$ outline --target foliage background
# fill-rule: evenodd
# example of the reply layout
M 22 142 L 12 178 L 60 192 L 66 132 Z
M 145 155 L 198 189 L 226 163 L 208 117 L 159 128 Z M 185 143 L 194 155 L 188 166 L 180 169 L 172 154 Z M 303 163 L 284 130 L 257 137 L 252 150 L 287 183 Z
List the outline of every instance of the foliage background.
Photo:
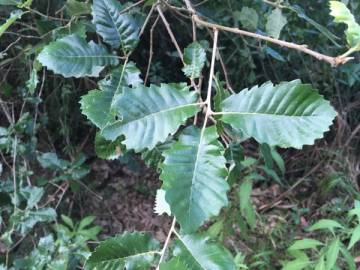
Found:
M 163 242 L 170 224 L 166 217 L 156 217 L 152 210 L 155 192 L 159 185 L 157 172 L 147 167 L 137 155 L 125 155 L 118 160 L 105 162 L 97 158 L 94 149 L 95 130 L 80 112 L 79 98 L 97 85 L 95 79 L 66 79 L 39 68 L 35 58 L 43 46 L 62 34 L 60 31 L 83 31 L 86 27 L 88 39 L 98 39 L 87 15 L 76 19 L 78 29 L 64 28 L 57 32 L 53 30 L 68 24 L 70 10 L 65 7 L 66 1 L 56 0 L 34 0 L 30 11 L 8 29 L 0 38 L 0 102 L 2 112 L 0 116 L 1 183 L 2 241 L 0 246 L 1 258 L 4 263 L 25 257 L 36 247 L 40 237 L 53 235 L 55 249 L 52 255 L 58 260 L 74 261 L 73 265 L 83 261 L 83 256 L 98 240 L 99 227 L 92 227 L 80 240 L 77 226 L 70 230 L 60 227 L 70 222 L 60 218 L 61 214 L 70 216 L 76 224 L 89 215 L 96 216 L 94 224 L 102 227 L 100 238 L 135 229 L 150 231 Z M 254 141 L 248 141 L 243 145 L 247 156 L 254 158 L 242 174 L 260 174 L 263 179 L 254 181 L 252 204 L 256 212 L 256 228 L 246 225 L 240 215 L 231 217 L 227 223 L 221 220 L 208 225 L 213 236 L 222 240 L 233 253 L 244 257 L 244 263 L 251 269 L 278 269 L 282 261 L 290 259 L 286 251 L 294 240 L 309 235 L 304 228 L 322 218 L 348 222 L 346 212 L 352 208 L 354 198 L 359 200 L 360 112 L 360 73 L 359 58 L 335 69 L 325 63 L 311 58 L 298 52 L 227 33 L 220 33 L 220 50 L 228 78 L 229 86 L 236 91 L 271 80 L 276 83 L 300 78 L 304 82 L 310 83 L 335 106 L 339 114 L 336 123 L 325 139 L 300 151 L 292 149 L 279 151 L 287 169 L 284 174 L 271 163 Z M 288 22 L 281 34 L 282 39 L 308 46 L 329 55 L 340 55 L 346 46 L 343 34 L 344 27 L 333 23 L 329 13 L 327 1 L 290 1 L 291 5 L 301 7 L 307 15 L 340 38 L 335 40 L 338 46 L 296 13 L 284 9 Z M 42 188 L 44 194 L 35 200 L 33 212 L 48 208 L 56 209 L 57 219 L 51 215 L 23 235 L 18 233 L 5 237 L 11 223 L 11 187 L 6 184 L 11 179 L 14 167 L 25 188 L 31 186 L 33 194 L 36 187 Z M 149 82 L 154 83 L 187 81 L 181 71 L 182 65 L 163 24 L 159 21 L 153 31 L 153 60 L 149 74 Z M 258 13 L 258 22 L 256 30 L 260 33 L 265 31 L 266 17 L 273 7 L 261 1 L 199 1 L 197 9 L 200 14 L 217 23 L 235 27 L 244 27 L 244 18 L 239 15 L 244 6 L 253 8 Z M 192 42 L 192 22 L 178 12 L 164 6 L 164 11 L 182 49 Z M 150 28 L 156 18 L 155 14 L 130 59 L 137 64 L 144 79 L 149 59 Z M 211 34 L 204 29 L 198 31 L 198 37 L 210 56 Z M 143 18 L 149 10 L 151 0 L 130 10 L 133 14 Z M 356 18 L 360 19 L 360 6 L 357 0 L 347 1 Z M 0 19 L 5 21 L 13 7 L 0 6 Z M 32 80 L 33 70 L 37 70 L 38 80 L 35 87 L 30 86 L 37 80 Z M 309 236 L 326 240 L 328 236 L 321 234 Z M 219 79 L 226 80 L 218 64 Z M 358 259 L 359 252 L 356 246 L 352 256 Z M 74 259 L 72 247 L 81 254 Z M 170 1 L 172 5 L 181 6 L 180 1 Z M 61 255 L 63 249 L 69 250 L 67 257 Z M 57 153 L 44 157 L 42 153 Z M 225 229 L 221 235 L 217 226 Z M 29 204 L 25 194 L 23 202 Z M 17 158 L 13 165 L 15 151 Z M 231 196 L 237 197 L 234 190 Z

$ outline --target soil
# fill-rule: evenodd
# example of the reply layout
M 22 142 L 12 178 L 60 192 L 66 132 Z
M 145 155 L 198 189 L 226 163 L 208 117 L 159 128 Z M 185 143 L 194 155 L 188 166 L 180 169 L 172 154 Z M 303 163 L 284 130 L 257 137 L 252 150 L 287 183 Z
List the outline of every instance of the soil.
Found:
M 159 241 L 164 241 L 171 225 L 171 218 L 167 216 L 159 216 L 153 212 L 156 191 L 161 185 L 158 175 L 155 171 L 149 168 L 139 160 L 134 160 L 134 164 L 135 170 L 129 170 L 129 164 L 123 165 L 118 161 L 107 161 L 96 159 L 91 165 L 91 172 L 89 178 L 92 178 L 92 192 L 88 191 L 83 192 L 82 203 L 82 216 L 93 215 L 97 217 L 95 223 L 102 227 L 100 238 L 104 238 L 118 234 L 127 231 L 146 231 L 151 232 Z

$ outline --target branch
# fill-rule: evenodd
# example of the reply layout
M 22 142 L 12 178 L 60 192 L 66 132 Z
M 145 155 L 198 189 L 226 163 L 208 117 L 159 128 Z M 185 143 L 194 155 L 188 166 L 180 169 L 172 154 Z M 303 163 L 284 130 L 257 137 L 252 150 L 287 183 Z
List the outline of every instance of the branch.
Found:
M 176 219 L 174 216 L 171 227 L 169 231 L 166 239 L 163 248 L 160 253 L 160 258 L 156 270 L 159 270 L 160 266 L 160 265 L 164 259 L 167 248 L 170 242 L 171 237 L 174 232 L 175 232 Z
M 324 61 L 328 63 L 333 67 L 335 67 L 346 63 L 349 61 L 354 59 L 354 57 L 348 57 L 345 55 L 334 57 L 328 56 L 312 50 L 307 47 L 307 45 L 301 45 L 294 43 L 281 40 L 266 36 L 261 35 L 236 28 L 233 28 L 212 23 L 206 21 L 200 18 L 196 13 L 196 12 L 192 6 L 190 0 L 184 0 L 185 3 L 188 10 L 192 15 L 192 20 L 198 24 L 212 29 L 216 29 L 222 31 L 229 32 L 237 34 L 244 36 L 251 37 L 259 40 L 263 40 L 280 46 L 285 47 L 299 51 L 312 56 L 320 61 Z

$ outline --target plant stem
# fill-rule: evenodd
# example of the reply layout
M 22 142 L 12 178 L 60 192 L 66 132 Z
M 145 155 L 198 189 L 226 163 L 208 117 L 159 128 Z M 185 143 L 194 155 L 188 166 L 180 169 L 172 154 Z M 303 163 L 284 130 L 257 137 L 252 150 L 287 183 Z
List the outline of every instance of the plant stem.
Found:
M 171 227 L 169 231 L 165 242 L 163 248 L 160 253 L 160 258 L 156 270 L 158 270 L 160 269 L 160 265 L 161 263 L 164 259 L 165 254 L 168 246 L 169 245 L 172 234 L 175 232 L 176 219 L 174 216 Z
M 320 61 L 324 61 L 328 63 L 333 67 L 335 67 L 346 63 L 349 61 L 354 59 L 354 57 L 345 57 L 342 55 L 335 57 L 328 56 L 312 50 L 307 47 L 307 45 L 301 45 L 294 43 L 281 40 L 267 36 L 265 36 L 251 32 L 250 32 L 236 28 L 233 28 L 212 23 L 206 21 L 200 18 L 192 6 L 190 0 L 184 0 L 188 10 L 192 15 L 192 19 L 199 25 L 204 26 L 210 28 L 233 33 L 240 35 L 254 38 L 260 40 L 266 41 L 280 46 L 285 47 L 299 51 L 312 56 Z
M 207 111 L 206 115 L 207 117 L 212 114 L 211 103 L 211 98 L 212 84 L 214 75 L 215 63 L 217 51 L 218 35 L 219 34 L 218 29 L 214 28 L 214 32 L 213 47 L 211 63 L 209 78 L 208 84 L 207 97 L 206 96 Z

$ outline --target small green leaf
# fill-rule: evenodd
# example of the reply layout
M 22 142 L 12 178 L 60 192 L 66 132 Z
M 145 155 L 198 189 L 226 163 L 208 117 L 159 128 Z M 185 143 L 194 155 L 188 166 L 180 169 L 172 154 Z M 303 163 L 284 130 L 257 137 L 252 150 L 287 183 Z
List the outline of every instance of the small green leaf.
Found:
M 86 15 L 91 13 L 91 7 L 90 3 L 81 2 L 76 0 L 67 0 L 65 5 L 66 11 L 66 13 L 70 16 L 77 16 Z
M 252 181 L 249 179 L 245 179 L 241 185 L 240 186 L 238 195 L 240 200 L 240 207 L 241 211 L 244 211 L 246 207 L 247 207 L 251 204 L 250 200 L 252 189 Z
M 259 87 L 255 86 L 251 90 L 246 89 L 237 94 L 231 96 L 222 102 L 221 106 L 222 110 L 220 119 L 224 122 L 232 126 L 235 130 L 239 130 L 247 137 L 253 137 L 260 143 L 266 143 L 273 146 L 301 148 L 305 144 L 313 144 L 315 139 L 322 137 L 324 132 L 328 130 L 332 122 L 336 115 L 335 111 L 327 101 L 308 85 L 302 83 L 298 80 L 290 82 L 284 82 L 276 86 L 269 82 Z
M 335 265 L 338 258 L 340 249 L 340 245 L 341 243 L 339 239 L 334 239 L 336 240 L 333 240 L 327 250 L 326 255 L 325 253 L 326 261 L 326 269 L 332 269 Z
M 78 229 L 80 230 L 84 229 L 88 226 L 92 224 L 96 217 L 94 216 L 88 216 L 84 218 L 83 218 L 80 223 Z
M 0 38 L 8 28 L 18 19 L 22 16 L 24 12 L 20 10 L 15 10 L 11 12 L 10 16 L 6 21 L 6 22 L 1 25 L 0 26 Z
M 35 91 L 39 81 L 38 78 L 37 71 L 36 69 L 32 69 L 32 71 L 31 71 L 29 80 L 26 83 L 27 89 L 29 90 L 30 94 L 34 94 Z
M 74 228 L 74 224 L 70 217 L 69 217 L 65 215 L 61 215 L 61 218 L 66 225 L 67 225 L 72 229 Z
M 64 170 L 69 166 L 70 166 L 70 163 L 69 162 L 65 160 L 59 159 L 55 153 L 41 153 L 37 158 L 38 161 L 42 167 L 47 169 Z
M 337 23 L 343 23 L 347 25 L 347 29 L 345 33 L 346 33 L 347 41 L 350 47 L 354 47 L 358 49 L 360 49 L 360 26 L 356 21 L 353 15 L 344 3 L 337 1 L 330 1 L 330 6 L 331 12 L 330 14 L 334 17 L 334 21 Z
M 185 65 L 183 69 L 182 69 L 185 75 L 190 78 L 195 79 L 200 77 L 201 73 L 202 70 L 205 64 L 206 58 L 206 53 L 204 49 L 199 42 L 194 42 L 185 48 L 184 53 L 184 59 Z
M 101 45 L 95 44 L 92 40 L 88 43 L 83 39 L 73 34 L 51 43 L 44 48 L 38 57 L 39 62 L 44 66 L 53 71 L 57 74 L 61 74 L 65 77 L 78 77 L 90 76 L 97 77 L 104 68 L 105 66 L 118 64 L 118 59 L 116 55 L 109 54 L 105 48 Z
M 311 263 L 310 261 L 306 260 L 302 260 L 296 259 L 298 260 L 295 260 L 288 262 L 283 266 L 282 270 L 300 270 L 304 269 L 310 265 Z
M 293 245 L 289 247 L 288 251 L 289 250 L 295 250 L 312 249 L 316 248 L 319 246 L 323 245 L 323 243 L 319 241 L 318 240 L 305 238 L 306 239 L 303 239 L 295 241 Z
M 92 21 L 96 28 L 97 33 L 104 39 L 104 41 L 116 49 L 120 47 L 125 52 L 133 50 L 137 44 L 139 37 L 138 37 L 140 28 L 137 23 L 131 15 L 127 14 L 121 13 L 122 7 L 120 3 L 116 0 L 94 0 L 92 8 L 93 21 Z
M 321 256 L 319 260 L 318 261 L 318 262 L 315 267 L 315 270 L 326 270 L 326 266 L 324 256 Z
M 350 252 L 348 251 L 344 245 L 341 245 L 340 252 L 342 253 L 343 257 L 346 262 L 348 266 L 348 270 L 356 270 L 356 264 L 354 258 Z
M 258 25 L 259 17 L 255 9 L 244 6 L 241 10 L 240 12 L 236 11 L 234 13 L 234 17 L 239 21 L 244 28 L 249 30 L 254 31 L 257 29 Z
M 322 219 L 314 224 L 308 228 L 308 231 L 322 230 L 326 229 L 332 231 L 330 232 L 334 232 L 334 229 L 338 228 L 341 229 L 344 227 L 336 221 L 327 219 Z
M 122 155 L 126 150 L 124 146 L 121 144 L 122 140 L 122 138 L 120 137 L 114 141 L 109 141 L 102 137 L 100 133 L 101 132 L 97 132 L 95 138 L 95 153 L 96 151 L 97 156 L 103 159 L 112 160 L 116 159 Z
M 101 242 L 86 262 L 86 267 L 92 269 L 115 269 L 138 270 L 148 270 L 153 262 L 155 255 L 159 254 L 159 243 L 152 238 L 150 234 L 136 232 L 132 233 L 125 232 L 124 234 L 108 239 L 103 242 Z
M 351 237 L 348 247 L 348 249 L 351 249 L 360 239 L 360 225 L 359 225 L 352 231 L 351 236 Z
M 287 19 L 286 16 L 284 16 L 281 10 L 282 9 L 276 8 L 268 15 L 267 19 L 266 28 L 266 32 L 271 36 L 277 39 L 280 37 L 281 32 L 283 28 L 287 23 Z

